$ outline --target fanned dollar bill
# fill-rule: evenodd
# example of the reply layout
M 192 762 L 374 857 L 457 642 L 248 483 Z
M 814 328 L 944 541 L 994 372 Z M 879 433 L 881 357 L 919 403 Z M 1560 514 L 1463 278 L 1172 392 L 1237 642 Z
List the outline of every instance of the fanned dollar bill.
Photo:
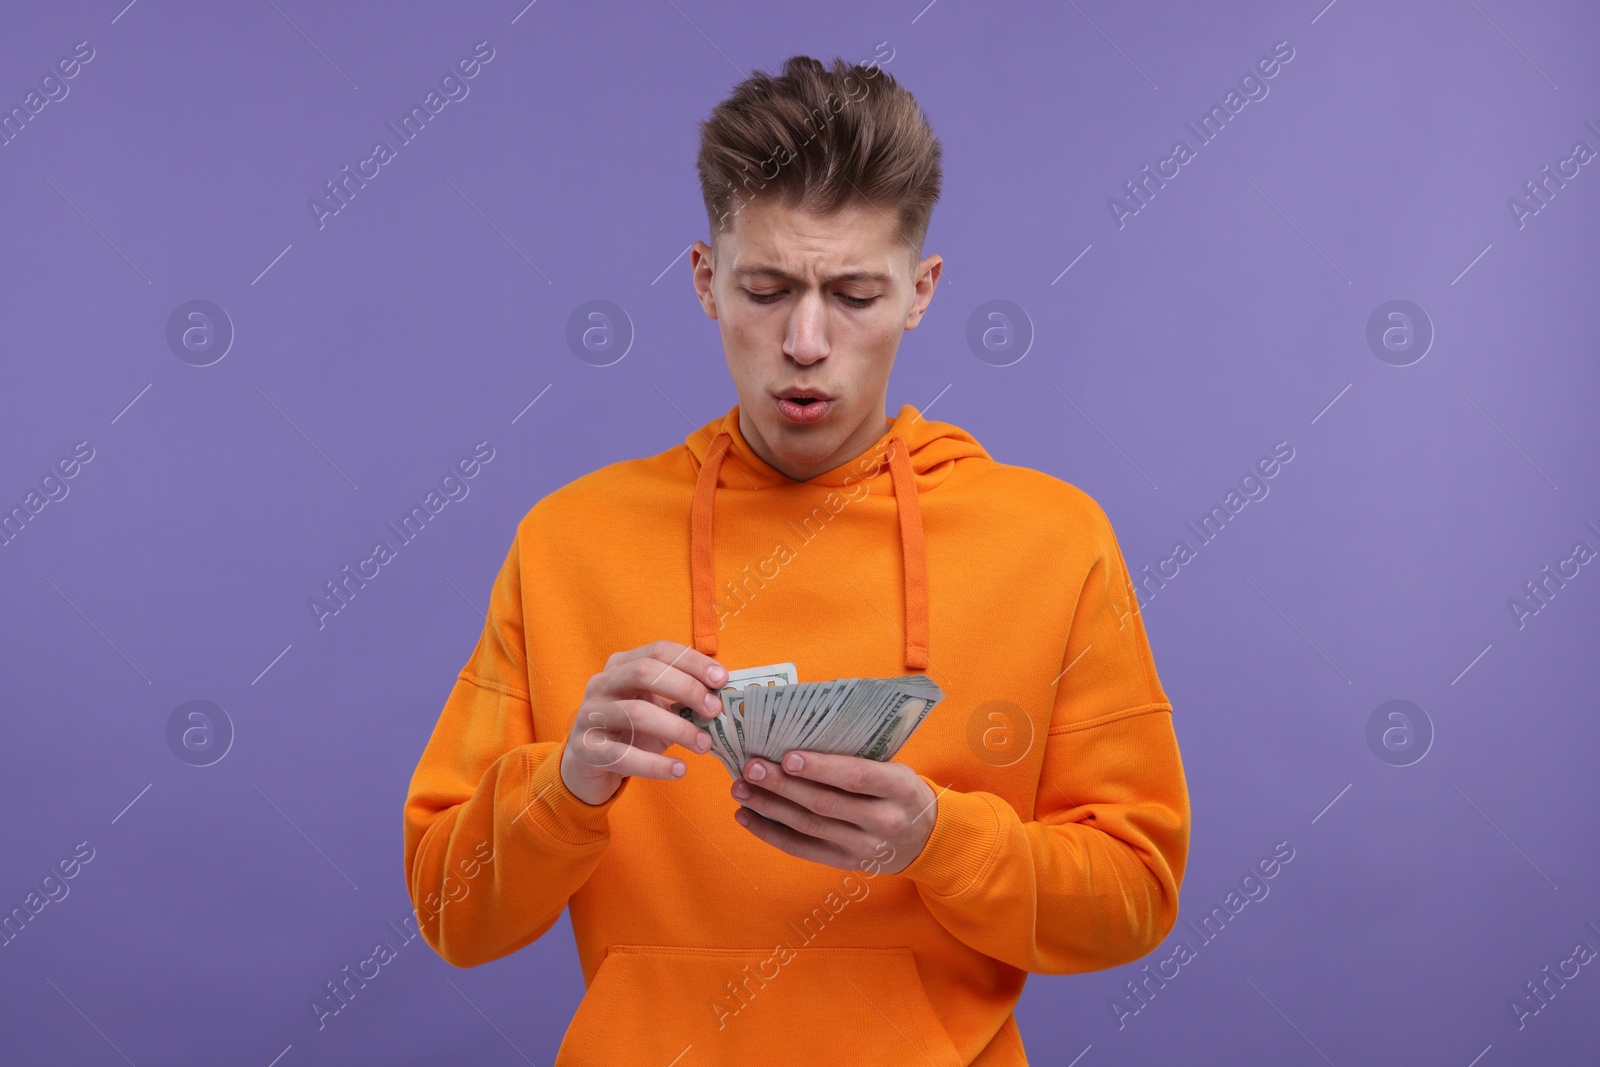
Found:
M 745 760 L 745 735 L 744 702 L 749 690 L 756 688 L 772 688 L 797 684 L 798 676 L 794 663 L 782 663 L 732 671 L 719 693 L 723 706 L 723 714 L 710 717 L 681 703 L 674 702 L 670 710 L 711 734 L 712 742 L 711 750 L 734 778 L 740 777 Z
M 844 754 L 881 761 L 891 759 L 944 696 L 941 688 L 924 674 L 887 678 L 853 678 L 800 683 L 792 662 L 732 671 L 721 693 L 724 714 L 709 717 L 678 703 L 671 709 L 711 735 L 713 752 L 733 778 L 741 777 L 744 765 L 752 755 L 775 761 L 793 749 Z

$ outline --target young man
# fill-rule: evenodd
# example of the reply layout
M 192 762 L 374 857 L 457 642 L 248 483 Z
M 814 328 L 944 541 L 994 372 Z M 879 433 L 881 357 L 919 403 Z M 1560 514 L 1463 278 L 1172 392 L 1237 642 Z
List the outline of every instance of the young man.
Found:
M 881 69 L 792 57 L 780 77 L 753 74 L 702 124 L 699 166 L 714 243 L 693 246 L 693 278 L 703 310 L 717 321 L 739 404 L 658 456 L 610 465 L 548 494 L 524 516 L 493 588 L 484 632 L 451 693 L 412 780 L 404 812 L 406 880 L 428 944 L 461 968 L 503 957 L 540 937 L 568 907 L 587 987 L 556 1064 L 1025 1064 L 1013 1008 L 1028 973 L 1065 974 L 1123 965 L 1155 949 L 1174 925 L 1189 836 L 1189 801 L 1170 714 L 1110 522 L 1092 498 L 1061 479 L 994 461 L 969 433 L 905 407 L 886 417 L 887 381 L 902 334 L 918 325 L 934 294 L 942 261 L 920 251 L 940 183 L 940 146 L 912 97 Z M 795 751 L 780 764 L 752 757 L 732 784 L 701 730 L 668 709 L 679 701 L 715 716 L 727 671 L 788 661 L 804 681 L 927 673 L 946 694 L 892 761 Z

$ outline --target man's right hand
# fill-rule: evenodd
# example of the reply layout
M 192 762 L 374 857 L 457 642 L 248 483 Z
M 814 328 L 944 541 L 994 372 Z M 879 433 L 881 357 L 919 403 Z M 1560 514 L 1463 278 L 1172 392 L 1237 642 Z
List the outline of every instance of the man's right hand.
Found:
M 710 749 L 710 735 L 670 710 L 672 703 L 682 703 L 711 717 L 722 711 L 719 690 L 728 677 L 725 667 L 697 650 L 673 641 L 660 640 L 610 656 L 604 669 L 590 678 L 561 758 L 560 774 L 569 791 L 587 803 L 598 805 L 611 797 L 628 775 L 660 779 L 677 779 L 687 771 L 684 762 L 661 754 L 673 742 L 698 753 Z

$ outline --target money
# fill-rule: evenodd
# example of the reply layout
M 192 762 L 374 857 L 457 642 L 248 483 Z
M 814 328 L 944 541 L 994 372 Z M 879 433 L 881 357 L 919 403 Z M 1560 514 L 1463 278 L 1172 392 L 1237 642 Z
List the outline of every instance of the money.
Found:
M 800 683 L 793 662 L 732 671 L 720 693 L 724 714 L 709 717 L 677 702 L 671 710 L 711 735 L 711 751 L 734 778 L 742 777 L 742 768 L 752 756 L 777 762 L 792 749 L 836 753 L 882 761 L 891 759 L 944 696 L 939 686 L 924 674 L 886 678 L 853 678 Z
M 743 761 L 729 762 L 732 754 L 744 750 L 744 701 L 757 689 L 794 685 L 799 679 L 794 663 L 782 663 L 731 671 L 719 694 L 723 705 L 723 715 L 707 716 L 681 703 L 673 702 L 672 711 L 711 735 L 712 743 L 711 752 L 720 759 L 732 777 L 739 777 Z

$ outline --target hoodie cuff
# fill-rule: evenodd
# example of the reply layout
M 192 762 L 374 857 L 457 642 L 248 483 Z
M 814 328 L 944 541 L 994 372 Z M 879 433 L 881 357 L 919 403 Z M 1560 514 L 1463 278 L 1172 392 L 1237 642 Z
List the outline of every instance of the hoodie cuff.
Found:
M 560 767 L 564 744 L 546 750 L 544 758 L 535 762 L 537 749 L 546 747 L 536 743 L 525 746 L 523 784 L 518 809 L 522 821 L 532 824 L 543 836 L 560 844 L 579 848 L 607 840 L 609 836 L 609 811 L 626 789 L 632 777 L 625 777 L 616 791 L 604 802 L 593 806 L 572 793 L 561 776 Z
M 1000 819 L 990 800 L 984 794 L 959 792 L 942 786 L 923 775 L 918 775 L 937 793 L 937 807 L 934 828 L 923 849 L 900 874 L 916 882 L 921 889 L 936 897 L 946 898 L 958 896 L 970 889 L 988 870 L 993 862 L 1000 830 Z

